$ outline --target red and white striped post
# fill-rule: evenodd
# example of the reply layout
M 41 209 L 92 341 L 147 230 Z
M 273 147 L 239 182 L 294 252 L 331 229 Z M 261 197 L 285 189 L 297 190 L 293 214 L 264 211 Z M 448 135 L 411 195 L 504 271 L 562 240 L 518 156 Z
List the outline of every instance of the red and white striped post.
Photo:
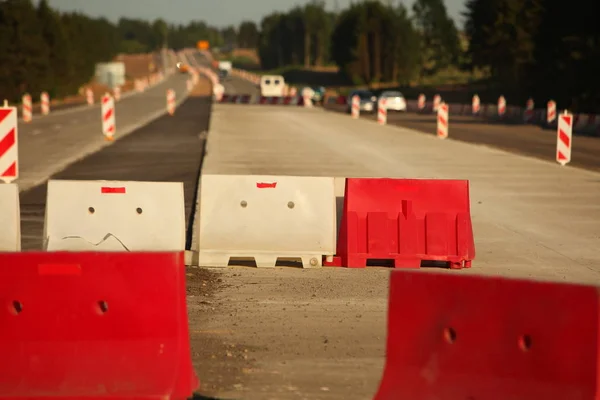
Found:
M 535 111 L 535 104 L 533 99 L 529 98 L 526 103 L 526 107 L 524 113 L 524 122 L 529 123 L 533 120 L 534 115 Z
M 475 115 L 479 114 L 481 106 L 480 103 L 480 99 L 478 95 L 476 94 L 475 94 L 472 99 L 472 114 Z
M 219 102 L 222 100 L 224 93 L 224 86 L 218 83 L 213 86 L 213 93 L 217 102 Z
M 93 91 L 89 88 L 87 88 L 86 91 L 86 98 L 87 104 L 91 106 L 92 105 L 94 104 L 94 96 Z
M 502 117 L 505 115 L 506 111 L 506 100 L 504 96 L 500 96 L 498 99 L 497 108 L 498 116 Z
M 116 86 L 113 90 L 113 95 L 115 102 L 119 101 L 121 98 L 121 88 L 120 86 Z
M 378 106 L 377 123 L 380 125 L 385 125 L 387 122 L 387 114 L 386 99 L 382 98 L 378 100 Z
M 6 183 L 10 183 L 18 178 L 19 169 L 18 164 L 18 111 L 16 107 L 11 107 L 5 102 L 4 106 L 0 108 L 0 180 Z
M 441 103 L 441 96 L 438 94 L 436 94 L 433 99 L 433 112 L 437 112 Z
M 103 134 L 108 141 L 113 141 L 116 129 L 115 118 L 115 103 L 113 97 L 109 93 L 105 93 L 102 97 L 101 102 L 102 128 Z
M 359 118 L 360 114 L 360 99 L 358 95 L 356 95 L 352 97 L 351 108 L 351 117 L 355 119 Z
M 40 96 L 41 111 L 42 115 L 48 115 L 50 112 L 50 101 L 49 94 L 46 92 L 42 92 Z
M 547 124 L 550 124 L 556 120 L 556 102 L 552 100 L 549 100 L 547 104 L 547 114 L 546 118 L 547 120 Z
M 559 116 L 557 135 L 557 144 L 556 161 L 563 166 L 564 166 L 571 161 L 572 136 L 573 122 L 573 116 L 566 109 L 563 114 Z
M 423 111 L 426 105 L 426 97 L 424 94 L 420 94 L 418 97 L 418 109 L 419 111 Z
M 175 113 L 175 112 L 176 104 L 175 106 L 176 98 L 175 91 L 172 89 L 168 89 L 166 94 L 167 102 L 167 111 L 172 117 Z
M 313 107 L 313 103 L 312 98 L 308 92 L 303 92 L 302 94 L 303 100 L 303 104 L 305 108 L 311 108 Z
M 25 93 L 22 97 L 22 118 L 24 122 L 31 122 L 32 120 L 32 99 L 30 95 Z
M 448 136 L 449 114 L 449 106 L 445 103 L 441 103 L 438 108 L 437 115 L 437 137 L 441 139 L 446 139 Z

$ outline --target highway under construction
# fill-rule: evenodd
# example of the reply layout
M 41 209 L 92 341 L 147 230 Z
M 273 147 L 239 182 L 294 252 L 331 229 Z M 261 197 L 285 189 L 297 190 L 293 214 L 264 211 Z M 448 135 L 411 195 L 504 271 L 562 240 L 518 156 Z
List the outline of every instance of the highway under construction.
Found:
M 0 376 L 0 398 L 29 398 L 59 390 L 67 398 L 181 398 L 255 399 L 290 399 L 503 398 L 592 399 L 595 387 L 597 313 L 600 276 L 600 175 L 590 151 L 598 146 L 597 138 L 575 136 L 572 165 L 560 166 L 548 152 L 548 132 L 510 124 L 499 126 L 477 118 L 460 118 L 466 129 L 449 124 L 448 140 L 438 139 L 431 116 L 413 113 L 389 117 L 393 123 L 377 124 L 374 117 L 353 118 L 334 107 L 256 104 L 225 104 L 214 99 L 215 78 L 205 52 L 186 51 L 180 55 L 198 77 L 192 88 L 189 74 L 173 74 L 142 92 L 115 103 L 115 140 L 107 142 L 100 127 L 100 106 L 64 111 L 18 125 L 19 175 L 12 185 L 0 185 L 0 274 L 0 299 L 7 306 L 0 313 L 0 348 L 14 366 L 7 380 Z M 222 82 L 224 94 L 261 97 L 256 84 L 238 72 Z M 167 88 L 175 92 L 178 106 L 172 116 L 165 110 Z M 507 141 L 529 140 L 525 152 Z

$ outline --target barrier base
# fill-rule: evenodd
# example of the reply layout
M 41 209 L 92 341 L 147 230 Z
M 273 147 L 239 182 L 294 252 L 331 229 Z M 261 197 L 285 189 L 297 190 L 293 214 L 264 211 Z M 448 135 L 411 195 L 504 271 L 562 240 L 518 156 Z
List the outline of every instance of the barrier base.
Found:
M 387 261 L 392 261 L 394 268 L 407 268 L 418 269 L 425 263 L 438 264 L 445 263 L 448 269 L 456 269 L 471 268 L 472 264 L 472 260 L 465 260 L 458 258 L 447 258 L 440 260 L 435 260 L 428 258 L 419 258 L 399 256 L 395 257 L 377 258 L 373 258 L 366 255 L 362 256 L 358 255 L 345 258 L 345 259 L 339 256 L 334 256 L 329 260 L 326 258 L 323 259 L 323 266 L 330 267 L 364 268 L 366 268 L 369 260 L 377 260 L 378 262 Z
M 199 256 L 199 265 L 206 267 L 220 267 L 224 268 L 228 266 L 231 259 L 239 259 L 254 260 L 258 268 L 274 268 L 279 259 L 291 259 L 300 260 L 303 268 L 316 268 L 324 266 L 322 262 L 323 258 L 323 254 L 306 254 L 284 253 L 273 254 L 267 253 L 257 254 L 221 252 L 206 252 L 200 251 Z

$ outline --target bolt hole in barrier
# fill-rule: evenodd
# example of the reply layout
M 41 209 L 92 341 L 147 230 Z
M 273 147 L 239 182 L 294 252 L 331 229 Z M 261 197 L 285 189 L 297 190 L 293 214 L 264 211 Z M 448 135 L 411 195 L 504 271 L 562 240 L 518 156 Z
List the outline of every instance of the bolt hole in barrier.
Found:
M 448 266 L 452 268 L 461 268 L 470 267 L 475 255 L 475 249 L 470 212 L 469 182 L 464 180 L 399 179 L 388 178 L 346 178 L 345 184 L 343 208 L 337 245 L 336 256 L 330 261 L 325 259 L 324 266 L 364 267 L 373 265 L 418 268 L 422 266 Z
M 462 400 L 466 399 L 509 400 L 541 399 L 548 400 L 597 399 L 599 338 L 600 300 L 598 287 L 502 278 L 402 270 L 393 270 L 390 277 L 386 363 L 384 373 L 375 400 L 424 399 Z
M 96 211 L 97 210 L 93 207 L 89 207 L 88 210 L 88 211 L 90 214 L 94 214 Z M 139 207 L 135 210 L 137 214 L 142 214 L 143 212 L 142 208 Z
M 0 315 L 0 399 L 28 398 L 155 400 L 159 399 L 182 400 L 189 398 L 199 384 L 192 368 L 187 317 L 184 253 L 92 252 L 27 252 L 23 253 L 0 253 L 0 302 L 8 305 Z
M 108 303 L 105 301 L 102 300 L 98 302 L 98 308 L 101 314 L 104 314 L 108 312 Z
M 15 300 L 15 301 L 12 302 L 12 308 L 11 310 L 15 316 L 21 313 L 23 309 L 23 306 L 21 302 Z

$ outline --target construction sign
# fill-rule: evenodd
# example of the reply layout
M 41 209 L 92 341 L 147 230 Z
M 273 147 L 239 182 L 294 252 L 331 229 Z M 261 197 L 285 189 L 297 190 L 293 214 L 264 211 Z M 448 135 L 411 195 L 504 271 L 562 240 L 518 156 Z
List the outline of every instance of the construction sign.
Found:
M 208 50 L 210 46 L 209 47 L 209 42 L 205 40 L 201 40 L 197 42 L 197 48 L 200 50 Z

